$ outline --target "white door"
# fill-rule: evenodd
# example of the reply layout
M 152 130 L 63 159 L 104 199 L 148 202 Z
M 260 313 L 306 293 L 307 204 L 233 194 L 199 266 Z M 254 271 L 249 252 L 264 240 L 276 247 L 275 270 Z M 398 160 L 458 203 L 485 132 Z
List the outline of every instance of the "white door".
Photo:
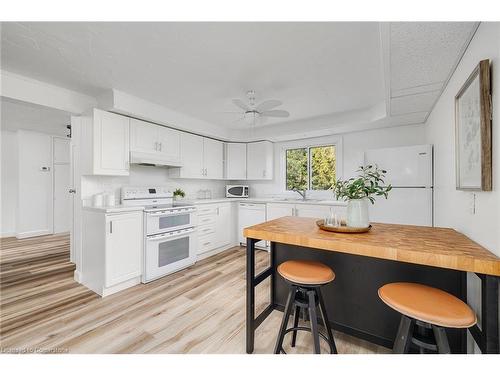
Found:
M 377 165 L 381 168 L 387 171 L 385 182 L 395 187 L 432 187 L 432 145 L 418 145 L 413 146 L 389 148 L 369 150 L 365 152 L 365 165 Z
M 160 126 L 156 126 L 158 127 L 158 133 L 159 151 L 163 159 L 170 161 L 176 162 L 180 162 L 180 132 L 176 130 Z
M 247 145 L 244 143 L 226 143 L 225 145 L 226 149 L 225 158 L 226 163 L 225 164 L 226 169 L 225 178 L 231 180 L 245 180 L 247 177 Z
M 181 150 L 183 166 L 180 169 L 180 177 L 189 178 L 201 178 L 204 176 L 203 157 L 203 137 L 187 133 L 181 133 Z
M 204 158 L 205 178 L 214 179 L 223 179 L 223 142 L 207 138 L 204 138 Z
M 267 206 L 266 217 L 268 221 L 271 220 L 277 219 L 286 216 L 294 216 L 294 212 L 295 206 L 294 204 L 269 203 L 268 203 Z
M 369 204 L 369 217 L 371 222 L 377 222 L 395 224 L 401 224 L 427 226 L 432 226 L 432 199 L 433 189 L 429 188 L 394 188 L 389 192 L 388 199 L 381 197 L 377 197 L 374 205 Z
M 70 164 L 54 164 L 54 233 L 60 233 L 69 232 L 71 227 L 71 202 L 72 202 L 69 191 L 71 186 L 70 175 Z
M 247 143 L 247 180 L 267 180 L 273 178 L 273 143 L 266 141 L 260 142 Z
M 129 175 L 129 118 L 100 110 L 94 109 L 94 173 L 104 175 Z
M 130 119 L 130 151 L 142 152 L 146 153 L 153 154 L 158 152 L 158 130 L 159 126 L 153 124 L 138 120 L 134 119 Z
M 143 244 L 143 233 L 142 212 L 129 213 L 116 215 L 106 215 L 106 227 L 107 231 L 106 238 L 105 270 L 106 270 L 105 285 L 109 287 L 141 275 L 141 263 Z
M 23 238 L 53 233 L 53 179 L 52 156 L 52 137 L 44 134 L 31 131 L 20 130 L 17 135 L 18 139 L 18 200 L 17 223 L 17 238 Z
M 57 163 L 70 164 L 70 138 L 53 137 L 53 162 Z
M 221 247 L 230 244 L 230 232 L 229 228 L 231 228 L 231 221 L 230 223 L 231 215 L 231 207 L 230 203 L 225 203 L 227 204 L 222 204 L 217 207 L 216 224 L 216 239 L 217 247 Z

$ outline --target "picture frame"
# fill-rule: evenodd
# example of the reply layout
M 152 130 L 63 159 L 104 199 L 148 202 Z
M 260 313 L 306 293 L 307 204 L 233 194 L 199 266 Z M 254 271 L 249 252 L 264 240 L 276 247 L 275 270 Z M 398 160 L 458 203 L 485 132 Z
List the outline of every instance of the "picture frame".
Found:
M 492 113 L 490 67 L 490 60 L 481 60 L 470 75 L 455 97 L 455 137 L 456 159 L 456 190 L 492 191 Z

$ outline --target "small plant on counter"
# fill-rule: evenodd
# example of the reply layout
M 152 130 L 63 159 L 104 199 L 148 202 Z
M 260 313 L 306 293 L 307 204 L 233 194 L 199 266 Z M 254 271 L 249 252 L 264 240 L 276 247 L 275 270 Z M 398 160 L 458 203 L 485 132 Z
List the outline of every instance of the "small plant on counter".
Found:
M 383 196 L 387 199 L 389 191 L 393 188 L 390 184 L 386 186 L 384 182 L 384 177 L 387 172 L 377 166 L 368 165 L 364 167 L 360 166 L 358 170 L 358 177 L 345 180 L 339 180 L 334 184 L 333 189 L 337 199 L 343 199 L 348 201 L 347 207 L 346 220 L 348 226 L 353 227 L 358 227 L 365 228 L 370 226 L 367 200 L 374 204 L 376 196 Z
M 345 180 L 338 180 L 334 186 L 334 192 L 337 198 L 347 200 L 368 198 L 372 204 L 375 202 L 375 196 L 384 196 L 386 199 L 393 186 L 389 185 L 385 186 L 383 178 L 385 178 L 386 171 L 375 166 L 369 165 L 364 167 L 360 166 L 358 170 L 358 177 Z
M 173 193 L 174 198 L 183 198 L 185 197 L 185 193 L 182 189 L 178 188 L 179 189 L 176 189 Z

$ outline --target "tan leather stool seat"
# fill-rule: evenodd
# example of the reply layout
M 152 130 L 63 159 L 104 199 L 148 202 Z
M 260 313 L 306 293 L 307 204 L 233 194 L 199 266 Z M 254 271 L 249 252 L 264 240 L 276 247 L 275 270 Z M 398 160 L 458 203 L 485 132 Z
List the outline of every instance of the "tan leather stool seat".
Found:
M 438 326 L 452 328 L 467 328 L 473 326 L 476 322 L 476 315 L 468 305 L 456 297 L 442 290 L 421 284 L 411 283 L 399 282 L 384 285 L 378 291 L 379 297 L 389 306 L 400 313 L 412 318 Z
M 282 263 L 278 266 L 277 270 L 280 275 L 289 281 L 294 283 L 312 285 L 320 285 L 328 283 L 335 279 L 335 274 L 331 268 L 319 262 L 304 260 L 290 260 Z

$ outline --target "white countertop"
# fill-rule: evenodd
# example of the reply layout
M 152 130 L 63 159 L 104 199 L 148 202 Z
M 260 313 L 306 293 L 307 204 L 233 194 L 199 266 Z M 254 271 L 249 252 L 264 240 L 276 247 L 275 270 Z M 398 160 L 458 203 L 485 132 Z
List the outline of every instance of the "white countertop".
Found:
M 255 197 L 251 198 L 218 198 L 208 199 L 188 200 L 187 202 L 191 203 L 195 205 L 206 204 L 220 203 L 229 202 L 236 202 L 259 203 L 277 203 L 300 204 L 318 205 L 341 206 L 345 206 L 348 204 L 344 201 L 328 200 L 317 200 L 313 199 L 309 200 L 295 199 L 271 198 L 262 198 Z
M 117 213 L 124 212 L 143 211 L 145 207 L 141 206 L 132 206 L 116 205 L 114 206 L 103 206 L 99 207 L 89 206 L 83 206 L 84 211 L 85 210 L 98 212 L 107 213 Z

